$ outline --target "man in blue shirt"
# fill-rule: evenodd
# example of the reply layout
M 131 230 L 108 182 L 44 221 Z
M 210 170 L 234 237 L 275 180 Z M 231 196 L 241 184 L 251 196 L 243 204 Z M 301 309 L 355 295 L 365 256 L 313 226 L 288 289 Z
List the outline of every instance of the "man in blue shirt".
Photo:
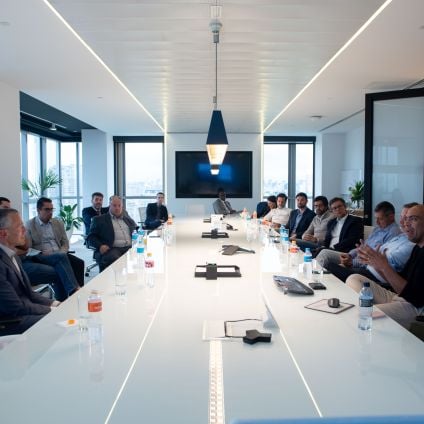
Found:
M 374 249 L 380 249 L 381 252 L 385 252 L 388 261 L 391 267 L 398 272 L 402 270 L 409 257 L 414 246 L 414 243 L 410 242 L 405 233 L 405 218 L 407 213 L 410 208 L 416 205 L 415 203 L 405 204 L 402 210 L 400 220 L 400 227 L 396 224 L 394 216 L 394 208 L 392 204 L 388 202 L 380 202 L 375 209 L 375 219 L 377 226 L 370 235 L 364 244 Z M 344 281 L 352 274 L 361 274 L 378 283 L 385 287 L 390 288 L 384 278 L 370 265 L 362 263 L 358 256 L 358 248 L 351 250 L 348 254 L 340 254 L 340 265 L 330 261 L 325 267 L 341 280 Z

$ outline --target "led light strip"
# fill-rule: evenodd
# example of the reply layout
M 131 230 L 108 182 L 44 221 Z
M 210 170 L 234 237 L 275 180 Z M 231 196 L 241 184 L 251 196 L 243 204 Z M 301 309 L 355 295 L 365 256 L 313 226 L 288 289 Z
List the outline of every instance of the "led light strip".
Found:
M 134 368 L 140 354 L 143 346 L 148 336 L 152 326 L 156 318 L 158 312 L 160 308 L 162 302 L 167 292 L 167 289 L 164 289 L 163 293 L 159 301 L 156 309 L 153 315 L 150 323 L 146 331 L 142 340 L 135 356 L 126 376 L 118 392 L 109 412 L 103 424 L 109 423 L 110 419 L 123 392 L 130 376 Z
M 279 325 L 279 332 L 287 349 L 292 360 L 297 370 L 306 389 L 317 412 L 319 417 L 323 417 L 322 413 L 314 396 L 311 389 L 308 384 L 303 374 L 287 341 Z M 269 310 L 273 317 L 272 311 L 269 307 L 270 303 L 262 287 L 262 295 L 264 302 Z M 261 286 L 262 284 L 262 278 L 261 280 Z
M 212 340 L 210 343 L 209 375 L 209 424 L 225 424 L 224 398 L 223 377 L 222 347 L 222 342 L 218 340 Z
M 262 131 L 263 134 L 269 129 L 282 114 L 286 112 L 297 99 L 305 92 L 307 88 L 311 86 L 314 81 L 335 61 L 338 56 L 346 50 L 349 46 L 377 17 L 393 0 L 386 0 L 377 10 L 359 29 L 329 60 L 299 92 L 272 120 Z
M 71 26 L 64 18 L 51 4 L 48 0 L 43 0 L 44 2 L 49 8 L 59 19 L 71 32 L 84 46 L 93 56 L 110 74 L 127 93 L 141 108 L 153 121 L 164 133 L 166 131 L 161 125 L 154 117 L 146 108 L 129 89 L 97 54 L 81 37 Z

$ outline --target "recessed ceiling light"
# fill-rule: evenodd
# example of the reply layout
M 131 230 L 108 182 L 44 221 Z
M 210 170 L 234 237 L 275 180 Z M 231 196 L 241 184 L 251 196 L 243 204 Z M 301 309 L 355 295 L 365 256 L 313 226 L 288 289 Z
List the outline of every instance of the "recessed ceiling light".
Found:
M 6 27 L 11 25 L 10 22 L 6 21 L 0 21 L 0 27 Z
M 313 121 L 317 121 L 321 119 L 322 119 L 323 116 L 321 115 L 313 115 L 309 117 L 311 118 L 310 119 Z

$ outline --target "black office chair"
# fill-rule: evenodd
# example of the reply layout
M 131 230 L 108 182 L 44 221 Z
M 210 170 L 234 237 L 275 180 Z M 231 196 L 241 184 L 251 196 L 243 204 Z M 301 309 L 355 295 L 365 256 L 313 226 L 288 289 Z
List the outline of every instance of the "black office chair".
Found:
M 94 256 L 95 250 L 93 247 L 90 247 L 87 241 L 87 236 L 83 236 L 84 238 L 84 244 L 86 247 L 88 249 L 93 251 L 93 262 L 86 266 L 85 271 L 85 276 L 88 277 L 90 276 L 90 271 L 95 268 L 99 264 L 94 260 Z
M 43 284 L 38 284 L 32 285 L 32 288 L 34 292 L 41 294 L 47 291 L 49 293 L 49 297 L 52 299 L 55 299 L 55 293 L 54 289 L 52 285 L 48 283 L 41 283 Z

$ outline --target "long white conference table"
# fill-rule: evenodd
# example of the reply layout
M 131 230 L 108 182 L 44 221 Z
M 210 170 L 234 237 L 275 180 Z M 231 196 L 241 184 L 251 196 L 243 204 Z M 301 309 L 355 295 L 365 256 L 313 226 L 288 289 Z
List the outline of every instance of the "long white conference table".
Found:
M 316 291 L 313 296 L 286 295 L 274 285 L 272 274 L 295 275 L 297 269 L 289 266 L 275 243 L 263 244 L 259 239 L 249 243 L 246 239 L 245 223 L 239 218 L 226 219 L 239 231 L 228 231 L 229 239 L 201 239 L 201 231 L 210 231 L 210 224 L 203 223 L 200 217 L 174 222 L 175 237 L 171 245 L 162 245 L 161 239 L 152 239 L 151 246 L 155 246 L 156 270 L 153 287 L 146 286 L 141 272 L 137 269 L 133 254 L 129 253 L 92 280 L 79 294 L 98 288 L 103 298 L 103 335 L 99 341 L 91 341 L 87 332 L 80 332 L 78 326 L 64 327 L 57 324 L 78 317 L 77 297 L 73 296 L 24 334 L 0 349 L 0 410 L 2 423 L 196 423 L 228 423 L 237 418 L 276 418 L 424 414 L 424 344 L 388 317 L 375 319 L 370 333 L 357 330 L 357 306 L 338 314 L 330 314 L 303 307 L 322 298 L 338 297 L 341 301 L 356 304 L 358 295 L 334 277 L 325 276 L 326 291 Z M 279 326 L 265 330 L 272 333 L 272 343 L 246 344 L 239 338 L 205 341 L 202 337 L 204 322 L 261 318 L 266 304 Z M 206 262 L 240 266 L 241 278 L 219 278 L 215 280 L 194 277 L 195 266 Z M 123 300 L 114 294 L 114 270 L 123 267 L 128 269 L 127 296 Z M 234 244 L 255 249 L 255 254 L 243 253 L 227 256 L 220 254 L 222 244 Z M 260 328 L 260 321 L 251 321 L 242 327 Z

